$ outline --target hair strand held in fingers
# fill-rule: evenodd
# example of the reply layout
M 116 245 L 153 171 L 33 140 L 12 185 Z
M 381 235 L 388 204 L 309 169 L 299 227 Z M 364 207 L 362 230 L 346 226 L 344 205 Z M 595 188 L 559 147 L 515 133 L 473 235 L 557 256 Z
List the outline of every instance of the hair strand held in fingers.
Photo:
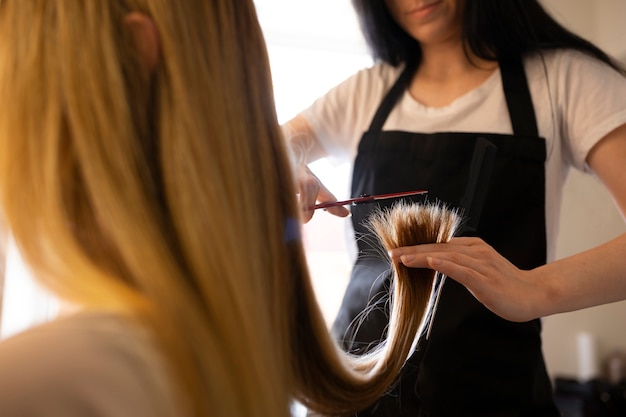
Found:
M 414 204 L 401 202 L 396 204 L 389 210 L 381 210 L 373 213 L 368 222 L 368 226 L 388 251 L 400 247 L 429 243 L 443 243 L 449 241 L 459 229 L 463 217 L 457 211 L 438 203 Z M 426 317 L 426 313 L 435 276 L 435 271 L 429 269 L 413 268 L 406 267 L 399 261 L 393 261 L 392 312 L 392 317 L 403 318 L 390 321 L 388 343 L 394 343 L 399 334 L 417 334 Z

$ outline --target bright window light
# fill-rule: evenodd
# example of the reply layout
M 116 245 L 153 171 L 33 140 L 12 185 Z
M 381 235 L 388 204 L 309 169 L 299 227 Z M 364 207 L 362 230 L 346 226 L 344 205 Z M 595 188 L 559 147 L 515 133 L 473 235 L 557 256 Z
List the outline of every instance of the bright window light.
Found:
M 355 13 L 349 0 L 256 0 L 257 9 L 268 47 L 272 72 L 278 118 L 281 123 L 286 122 L 330 89 L 362 68 L 372 65 L 372 61 L 359 28 Z M 318 212 L 304 228 L 304 241 L 314 286 L 324 315 L 329 325 L 336 314 L 348 279 L 351 265 L 345 240 L 347 219 L 337 218 L 325 212 Z M 324 159 L 309 165 L 324 185 L 340 199 L 349 198 L 350 170 L 348 163 L 337 167 Z
M 39 285 L 34 279 L 20 255 L 13 241 L 9 240 L 7 247 L 5 275 L 0 330 L 0 339 L 4 339 L 37 324 L 47 321 L 57 314 L 59 306 L 58 301 Z

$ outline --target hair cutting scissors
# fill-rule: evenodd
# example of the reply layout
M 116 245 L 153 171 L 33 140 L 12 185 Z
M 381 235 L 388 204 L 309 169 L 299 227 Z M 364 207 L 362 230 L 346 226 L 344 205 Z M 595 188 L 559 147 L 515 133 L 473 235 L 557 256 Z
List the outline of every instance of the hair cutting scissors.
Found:
M 384 200 L 417 195 L 427 194 L 429 192 L 425 190 L 417 190 L 413 191 L 373 195 L 363 195 L 359 197 L 340 201 L 324 202 L 308 207 L 308 210 L 326 209 L 326 208 L 349 205 L 354 205 L 373 202 L 375 201 Z

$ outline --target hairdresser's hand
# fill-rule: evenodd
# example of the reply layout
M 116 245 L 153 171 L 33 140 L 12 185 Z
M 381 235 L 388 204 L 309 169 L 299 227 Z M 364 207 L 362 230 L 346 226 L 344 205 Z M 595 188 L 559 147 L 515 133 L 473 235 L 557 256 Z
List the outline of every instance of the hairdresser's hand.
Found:
M 309 208 L 313 206 L 318 202 L 326 202 L 337 201 L 336 197 L 327 189 L 306 165 L 302 165 L 298 169 L 299 202 L 302 209 L 302 218 L 305 223 L 311 219 L 315 211 Z M 340 206 L 326 209 L 331 214 L 341 217 L 346 217 L 351 213 L 346 207 Z
M 408 267 L 427 268 L 439 271 L 462 284 L 481 302 L 494 313 L 508 320 L 519 322 L 527 321 L 535 318 L 545 292 L 540 288 L 534 272 L 520 270 L 503 257 L 480 238 L 454 238 L 448 243 L 420 245 L 395 249 L 391 251 L 392 260 L 399 260 Z

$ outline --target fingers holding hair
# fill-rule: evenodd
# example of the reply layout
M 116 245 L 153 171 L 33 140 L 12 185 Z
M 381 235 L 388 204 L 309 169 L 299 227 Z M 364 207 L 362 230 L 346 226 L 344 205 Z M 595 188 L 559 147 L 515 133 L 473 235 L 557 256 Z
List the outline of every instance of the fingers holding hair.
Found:
M 428 268 L 439 271 L 463 285 L 482 303 L 493 312 L 508 320 L 515 321 L 525 321 L 535 318 L 534 300 L 541 299 L 541 292 L 534 283 L 532 271 L 523 271 L 516 267 L 480 238 L 454 238 L 447 243 L 420 245 L 400 248 L 389 251 L 392 259 L 401 261 L 405 266 L 417 268 Z

